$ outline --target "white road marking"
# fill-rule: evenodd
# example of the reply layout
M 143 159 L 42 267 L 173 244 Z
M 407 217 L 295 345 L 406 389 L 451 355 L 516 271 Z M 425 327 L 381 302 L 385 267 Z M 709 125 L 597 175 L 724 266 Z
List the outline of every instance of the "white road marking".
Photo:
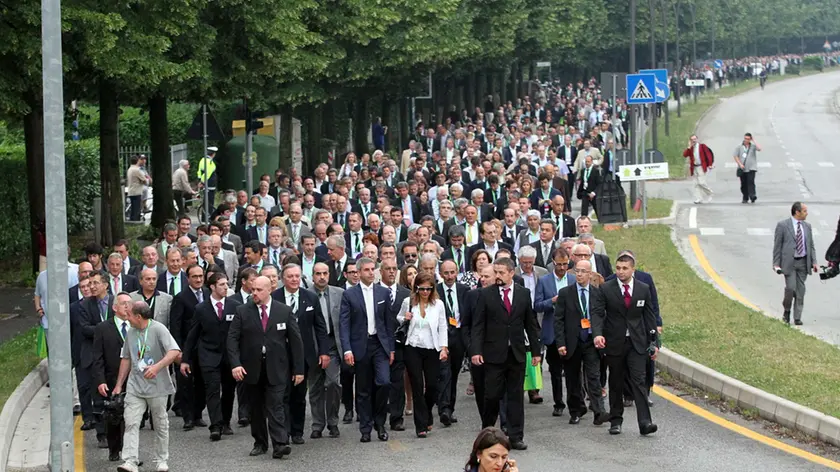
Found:
M 772 231 L 768 228 L 747 228 L 747 234 L 753 236 L 768 236 L 772 234 Z
M 819 162 L 817 163 L 819 167 L 827 168 L 831 168 L 835 167 L 835 164 L 832 162 Z
M 700 228 L 700 234 L 704 236 L 721 236 L 725 235 L 725 233 L 724 228 Z
M 691 209 L 690 207 L 689 218 L 689 228 L 693 229 L 698 227 L 697 226 L 697 209 L 696 207 L 692 207 Z
M 793 168 L 800 168 L 802 167 L 802 163 L 800 162 L 788 162 L 787 165 L 788 167 Z

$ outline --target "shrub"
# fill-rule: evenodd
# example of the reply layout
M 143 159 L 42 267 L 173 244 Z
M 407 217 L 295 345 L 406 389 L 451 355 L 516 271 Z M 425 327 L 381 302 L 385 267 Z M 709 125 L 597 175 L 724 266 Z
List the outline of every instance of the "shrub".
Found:
M 822 71 L 824 67 L 824 62 L 822 56 L 806 56 L 802 62 L 802 67 L 804 68 Z

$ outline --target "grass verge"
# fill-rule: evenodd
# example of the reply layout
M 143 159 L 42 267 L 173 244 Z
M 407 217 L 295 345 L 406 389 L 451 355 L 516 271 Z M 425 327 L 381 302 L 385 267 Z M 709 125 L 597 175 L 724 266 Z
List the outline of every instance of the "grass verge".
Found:
M 660 218 L 664 218 L 670 216 L 671 209 L 673 204 L 673 200 L 657 198 L 649 198 L 647 201 L 647 219 Z M 640 212 L 633 211 L 634 202 L 629 201 L 629 197 L 628 195 L 627 208 L 627 215 L 628 219 L 642 219 L 643 214 L 640 207 Z
M 701 279 L 682 257 L 671 240 L 669 226 L 651 225 L 646 228 L 636 227 L 619 231 L 606 231 L 597 227 L 596 234 L 613 253 L 625 248 L 635 251 L 641 269 L 654 274 L 664 321 L 663 344 L 672 350 L 706 366 L 758 388 L 840 419 L 840 403 L 837 396 L 840 391 L 840 349 L 789 327 L 724 296 L 711 284 Z
M 36 354 L 36 328 L 32 328 L 1 344 L 0 345 L 0 410 L 20 383 L 41 360 Z

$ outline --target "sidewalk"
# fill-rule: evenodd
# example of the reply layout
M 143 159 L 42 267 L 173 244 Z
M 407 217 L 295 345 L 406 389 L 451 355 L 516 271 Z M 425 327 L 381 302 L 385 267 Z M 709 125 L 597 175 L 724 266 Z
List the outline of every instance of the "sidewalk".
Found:
M 20 419 L 14 434 L 7 464 L 7 472 L 18 472 L 49 471 L 50 427 L 50 403 L 49 390 L 48 386 L 43 386 L 28 405 Z

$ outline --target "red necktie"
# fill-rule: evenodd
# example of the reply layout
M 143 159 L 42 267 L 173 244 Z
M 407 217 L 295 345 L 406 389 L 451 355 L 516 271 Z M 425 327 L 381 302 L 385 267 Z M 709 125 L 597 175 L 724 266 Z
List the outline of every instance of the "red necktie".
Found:
M 632 297 L 629 290 L 629 285 L 627 284 L 623 284 L 624 290 L 624 300 L 625 308 L 628 309 L 632 306 L 631 305 Z
M 223 317 L 223 304 L 222 302 L 218 302 L 216 303 L 217 311 L 217 315 L 220 321 Z
M 261 315 L 262 327 L 265 333 L 266 329 L 267 331 L 268 321 L 268 315 L 266 309 L 266 305 L 264 304 L 262 305 L 261 306 Z
M 503 289 L 503 302 L 506 310 L 509 316 L 511 313 L 511 307 L 512 307 L 509 295 L 511 289 L 510 288 L 507 288 Z

